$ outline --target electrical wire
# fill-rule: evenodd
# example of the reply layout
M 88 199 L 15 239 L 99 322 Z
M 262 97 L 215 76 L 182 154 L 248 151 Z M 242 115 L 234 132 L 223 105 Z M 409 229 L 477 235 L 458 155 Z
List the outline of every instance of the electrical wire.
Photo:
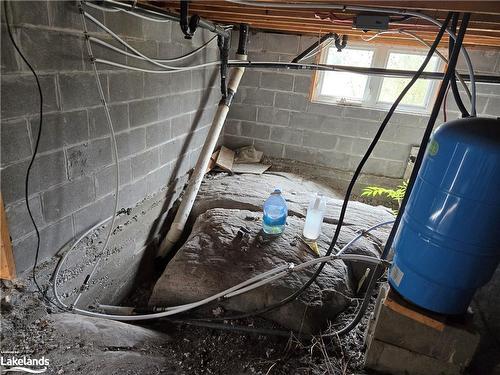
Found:
M 107 65 L 121 68 L 130 70 L 156 74 L 170 74 L 177 73 L 194 70 L 203 69 L 212 66 L 217 66 L 222 65 L 220 61 L 209 62 L 193 66 L 184 67 L 179 69 L 173 70 L 154 70 L 141 68 L 123 64 L 110 61 L 105 59 L 95 58 L 94 62 Z
M 136 13 L 132 11 L 127 11 L 127 10 L 114 7 L 109 8 L 107 7 L 100 6 L 96 4 L 91 3 L 87 1 L 84 1 L 84 5 L 89 7 L 107 12 L 113 12 L 111 13 L 121 12 L 146 20 L 156 22 L 168 22 L 172 21 L 168 19 L 163 19 L 151 17 L 149 17 Z
M 409 36 L 418 41 L 422 44 L 429 48 L 430 48 L 430 44 L 420 37 L 412 32 L 402 29 L 398 29 L 396 30 L 389 30 L 378 32 L 370 37 L 366 38 L 362 36 L 361 39 L 366 42 L 369 42 L 382 35 L 389 34 L 401 34 Z M 471 99 L 471 94 L 467 85 L 462 76 L 457 72 L 455 72 L 456 77 L 461 83 L 469 99 Z M 446 64 L 448 64 L 448 59 L 441 53 L 436 49 L 435 54 Z
M 213 41 L 217 39 L 217 36 L 214 36 L 204 44 L 197 48 L 184 55 L 179 56 L 174 58 L 164 59 L 151 59 L 159 63 L 166 62 L 171 62 L 180 61 L 190 57 L 200 52 L 206 48 Z M 112 45 L 100 39 L 93 37 L 88 38 L 93 42 L 116 52 L 127 56 L 145 61 L 148 61 L 142 57 L 132 53 L 126 51 Z
M 27 168 L 25 178 L 25 202 L 29 218 L 35 230 L 36 236 L 36 246 L 34 262 L 32 270 L 32 277 L 35 285 L 43 300 L 60 309 L 62 308 L 54 303 L 43 291 L 36 278 L 36 268 L 38 264 L 41 238 L 40 233 L 32 212 L 29 201 L 29 183 L 31 171 L 38 152 L 43 126 L 43 94 L 39 78 L 35 70 L 17 44 L 12 32 L 9 18 L 10 16 L 8 7 L 9 1 L 5 0 L 3 3 L 4 7 L 6 28 L 9 36 L 9 38 L 17 52 L 28 67 L 35 78 L 39 99 L 39 123 L 33 153 Z

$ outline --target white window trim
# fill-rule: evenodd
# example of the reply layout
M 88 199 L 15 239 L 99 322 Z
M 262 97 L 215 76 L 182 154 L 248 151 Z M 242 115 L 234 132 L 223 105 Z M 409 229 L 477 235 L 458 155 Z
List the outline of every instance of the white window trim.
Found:
M 363 99 L 361 100 L 348 100 L 334 96 L 322 95 L 320 93 L 325 75 L 325 71 L 316 71 L 317 76 L 314 82 L 311 101 L 319 103 L 334 105 L 354 106 L 373 109 L 385 110 L 389 109 L 392 103 L 385 103 L 378 100 L 384 77 L 369 75 Z M 407 48 L 400 46 L 395 46 L 376 44 L 367 46 L 367 45 L 350 44 L 353 49 L 357 49 L 370 50 L 374 52 L 371 66 L 386 67 L 391 52 L 402 53 L 425 55 L 427 50 L 423 49 Z M 399 104 L 396 110 L 398 112 L 421 114 L 429 114 L 432 106 L 432 100 L 437 93 L 438 85 L 439 82 L 435 80 L 430 80 L 430 85 L 426 95 L 424 106 L 419 106 L 404 104 Z M 334 47 L 324 48 L 319 57 L 319 62 L 324 63 L 329 49 Z M 437 71 L 442 71 L 444 66 L 442 61 L 438 58 Z

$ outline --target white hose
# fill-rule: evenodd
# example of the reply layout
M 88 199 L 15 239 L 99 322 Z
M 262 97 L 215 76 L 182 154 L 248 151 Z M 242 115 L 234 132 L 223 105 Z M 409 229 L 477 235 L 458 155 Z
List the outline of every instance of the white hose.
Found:
M 118 63 L 103 59 L 97 58 L 94 61 L 97 63 L 108 65 L 121 68 L 135 71 L 139 71 L 148 73 L 163 74 L 169 74 L 176 73 L 193 70 L 204 69 L 211 66 L 217 66 L 222 63 L 219 61 L 210 62 L 197 65 L 179 68 L 175 70 L 155 70 L 145 69 L 123 64 Z
M 57 282 L 62 268 L 69 255 L 78 245 L 84 238 L 97 228 L 103 225 L 111 219 L 108 218 L 95 225 L 80 236 L 64 255 L 58 264 L 54 273 L 53 289 L 54 295 L 58 303 L 63 307 L 76 313 L 84 315 L 117 320 L 129 321 L 154 319 L 173 315 L 196 308 L 220 298 L 229 298 L 249 291 L 284 277 L 293 272 L 298 272 L 319 263 L 328 262 L 339 260 L 358 261 L 379 264 L 383 261 L 378 258 L 369 256 L 354 254 L 341 254 L 351 245 L 362 237 L 362 235 L 390 222 L 386 222 L 378 224 L 364 231 L 343 247 L 338 254 L 316 258 L 312 260 L 295 265 L 294 264 L 282 265 L 255 276 L 232 287 L 214 295 L 199 301 L 177 306 L 167 307 L 163 312 L 139 315 L 114 315 L 94 312 L 74 307 L 72 308 L 63 302 L 58 292 Z
M 425 14 L 413 11 L 399 9 L 376 7 L 362 6 L 340 5 L 336 4 L 315 2 L 307 3 L 296 3 L 274 2 L 257 1 L 235 0 L 227 0 L 228 2 L 233 3 L 257 7 L 276 8 L 322 9 L 336 9 L 345 11 L 371 12 L 404 15 L 412 16 L 423 19 L 441 28 L 443 23 Z M 473 66 L 469 55 L 465 47 L 462 44 L 461 51 L 465 59 L 470 77 L 471 95 L 471 116 L 476 116 L 476 84 Z M 456 41 L 457 37 L 455 33 L 448 29 L 444 30 Z
M 156 18 L 144 16 L 135 12 L 122 9 L 114 7 L 112 8 L 104 7 L 85 1 L 84 0 L 84 4 L 89 7 L 101 10 L 107 12 L 123 12 L 130 15 L 143 19 L 150 21 L 163 23 L 161 22 L 171 22 L 171 20 L 165 19 Z
M 211 39 L 201 46 L 190 52 L 185 55 L 173 58 L 165 59 L 151 59 L 159 63 L 166 62 L 174 62 L 183 60 L 188 58 L 202 51 L 213 41 L 218 37 L 214 35 Z M 91 41 L 116 52 L 127 56 L 145 61 L 148 61 L 142 57 L 132 53 L 126 51 L 112 45 L 100 39 L 93 37 L 88 37 Z

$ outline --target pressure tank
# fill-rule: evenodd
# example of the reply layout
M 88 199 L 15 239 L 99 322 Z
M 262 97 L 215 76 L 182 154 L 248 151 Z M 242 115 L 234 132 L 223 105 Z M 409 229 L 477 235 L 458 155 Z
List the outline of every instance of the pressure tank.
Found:
M 491 118 L 467 118 L 447 122 L 436 129 L 427 147 L 425 156 L 410 196 L 393 244 L 394 258 L 389 274 L 390 285 L 407 300 L 425 309 L 444 314 L 462 314 L 466 311 L 476 290 L 490 280 L 500 260 L 500 120 Z

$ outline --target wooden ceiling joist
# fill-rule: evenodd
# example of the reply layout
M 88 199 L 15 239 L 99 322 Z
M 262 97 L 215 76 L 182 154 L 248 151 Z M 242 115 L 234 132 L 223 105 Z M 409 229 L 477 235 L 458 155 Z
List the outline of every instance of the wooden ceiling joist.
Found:
M 269 31 L 300 34 L 305 35 L 320 35 L 330 32 L 349 35 L 352 39 L 359 39 L 364 35 L 372 35 L 373 33 L 366 34 L 361 30 L 352 29 L 352 19 L 356 15 L 352 12 L 343 12 L 339 10 L 317 9 L 301 9 L 267 8 L 238 4 L 222 0 L 209 1 L 191 1 L 189 5 L 189 14 L 195 14 L 218 23 L 227 24 L 249 23 L 252 28 Z M 326 2 L 337 5 L 359 5 L 389 8 L 418 10 L 439 20 L 444 20 L 448 11 L 468 11 L 473 12 L 464 43 L 469 45 L 500 47 L 500 1 L 364 1 L 348 0 L 347 2 L 326 0 L 300 0 L 301 3 Z M 407 20 L 391 22 L 390 29 L 403 29 L 414 32 L 427 41 L 432 42 L 437 32 L 437 27 L 419 18 L 412 18 Z M 389 34 L 378 37 L 377 41 L 383 42 L 414 45 L 414 41 L 407 36 L 396 34 Z M 148 3 L 179 12 L 179 1 L 169 0 L 167 1 L 149 1 Z M 288 0 L 261 0 L 268 2 L 284 3 Z

